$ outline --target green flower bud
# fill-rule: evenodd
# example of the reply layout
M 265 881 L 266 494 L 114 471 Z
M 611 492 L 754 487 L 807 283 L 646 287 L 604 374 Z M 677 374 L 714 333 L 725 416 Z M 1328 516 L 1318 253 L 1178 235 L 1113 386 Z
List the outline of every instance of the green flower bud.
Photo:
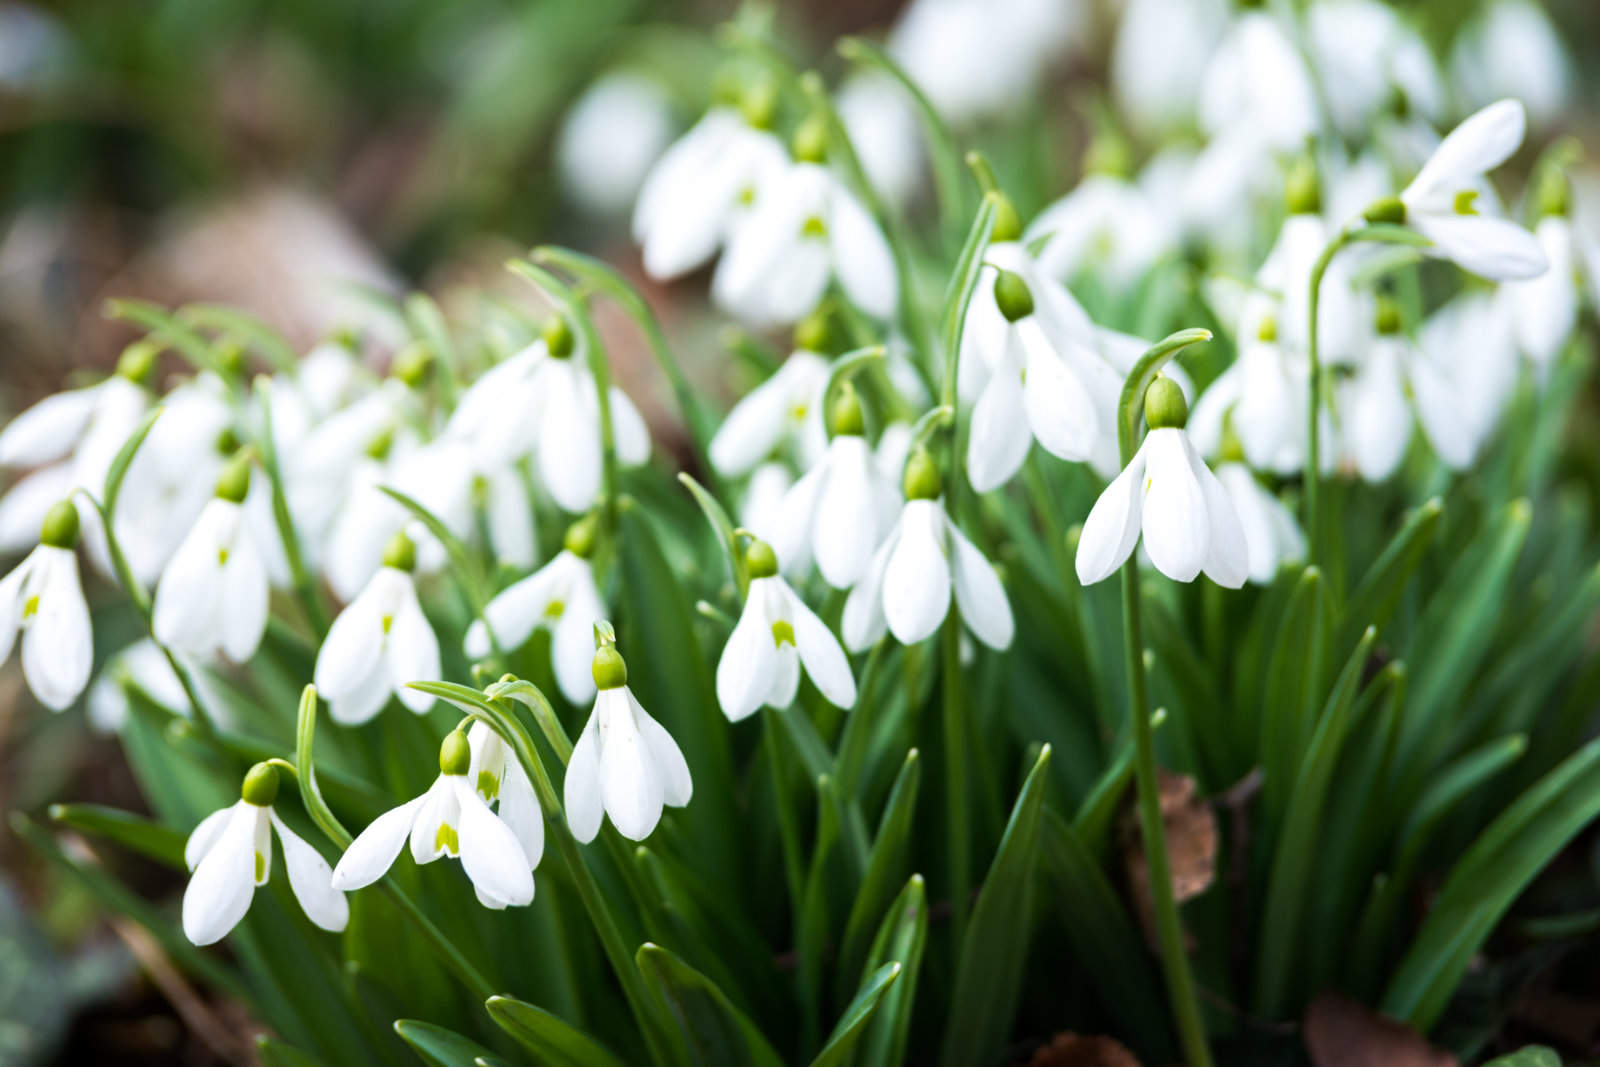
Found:
M 1403 316 L 1399 305 L 1390 295 L 1384 294 L 1377 298 L 1375 321 L 1375 329 L 1381 335 L 1393 335 L 1401 332 L 1403 325 Z
M 1275 343 L 1278 337 L 1277 322 L 1275 316 L 1267 315 L 1260 320 L 1257 331 L 1257 339 L 1264 343 Z
M 865 433 L 864 417 L 859 396 L 852 383 L 846 382 L 840 386 L 830 402 L 826 413 L 828 429 L 833 436 L 850 435 L 860 436 Z
M 1186 424 L 1188 412 L 1187 402 L 1181 389 L 1174 380 L 1159 374 L 1151 383 L 1145 394 L 1145 410 L 1147 423 L 1151 430 L 1166 428 L 1183 428 Z
M 831 319 L 826 309 L 819 307 L 800 321 L 795 328 L 793 338 L 794 348 L 802 350 L 825 354 L 831 350 Z
M 991 241 L 995 243 L 1018 241 L 1022 236 L 1022 226 L 1020 217 L 1010 199 L 998 191 L 990 191 L 984 195 L 996 204 L 995 220 L 991 235 Z
M 1085 175 L 1103 175 L 1119 178 L 1126 178 L 1132 173 L 1133 165 L 1128 143 L 1125 139 L 1108 130 L 1103 130 L 1093 138 L 1084 156 L 1083 167 Z
M 247 773 L 243 780 L 241 788 L 241 797 L 246 802 L 259 807 L 266 807 L 272 805 L 278 792 L 280 781 L 278 769 L 271 764 L 264 762 L 257 762 Z
M 547 319 L 543 325 L 541 334 L 550 355 L 555 358 L 562 359 L 568 358 L 574 350 L 575 342 L 572 332 L 565 318 L 557 313 Z
M 440 770 L 442 775 L 462 776 L 468 773 L 471 763 L 471 749 L 466 735 L 458 729 L 452 731 L 444 738 L 440 748 L 439 761 Z
M 219 371 L 224 378 L 236 378 L 242 373 L 245 361 L 245 348 L 238 340 L 228 339 L 219 344 L 215 351 Z
M 400 352 L 394 359 L 391 370 L 392 376 L 410 388 L 417 388 L 424 384 L 431 369 L 433 358 L 431 351 L 421 343 L 413 343 Z
M 763 78 L 746 85 L 739 103 L 741 111 L 747 123 L 754 128 L 766 130 L 774 126 L 778 112 L 779 98 L 777 87 L 770 79 Z
M 1014 323 L 1032 314 L 1035 306 L 1033 298 L 1026 282 L 1019 274 L 1003 269 L 998 272 L 993 291 L 999 309 L 1008 322 Z
M 217 453 L 230 456 L 241 448 L 242 443 L 234 430 L 230 425 L 220 431 L 213 446 Z
M 1314 160 L 1308 156 L 1300 156 L 1291 167 L 1285 184 L 1285 200 L 1287 211 L 1292 215 L 1319 214 L 1322 209 L 1322 201 L 1320 180 Z
M 597 518 L 593 513 L 571 523 L 565 534 L 563 544 L 564 548 L 579 558 L 588 559 L 594 550 L 597 531 Z
M 378 460 L 385 459 L 393 445 L 394 439 L 394 431 L 392 427 L 386 427 L 370 441 L 365 450 L 366 455 L 370 458 Z
M 116 373 L 120 376 L 136 384 L 145 384 L 153 372 L 160 354 L 160 347 L 146 339 L 134 342 L 125 348 L 118 359 Z
M 226 465 L 216 484 L 215 496 L 237 504 L 242 502 L 247 495 L 251 476 L 251 455 L 246 451 L 239 451 Z
M 74 548 L 79 540 L 80 522 L 77 510 L 70 499 L 63 499 L 50 507 L 43 522 L 40 537 L 41 544 L 52 547 L 70 549 Z
M 416 560 L 415 545 L 410 537 L 402 530 L 395 533 L 386 546 L 382 562 L 384 566 L 407 572 L 414 571 Z
M 1556 167 L 1548 166 L 1542 169 L 1537 185 L 1536 202 L 1539 217 L 1566 217 L 1570 212 L 1570 189 L 1567 177 Z
M 592 674 L 598 689 L 603 690 L 615 689 L 627 685 L 627 670 L 624 660 L 612 645 L 607 644 L 597 649 L 592 662 Z
M 778 573 L 778 563 L 773 549 L 767 542 L 757 539 L 751 541 L 745 550 L 745 559 L 750 579 L 755 579 L 772 577 Z
M 942 478 L 939 466 L 927 449 L 918 447 L 907 459 L 903 474 L 903 492 L 906 500 L 931 500 L 939 498 L 942 491 Z
M 1363 211 L 1363 218 L 1369 223 L 1403 224 L 1407 216 L 1406 204 L 1398 197 L 1385 197 L 1376 201 Z
M 801 162 L 820 163 L 826 160 L 828 148 L 829 132 L 826 119 L 820 115 L 813 115 L 802 123 L 795 132 L 791 146 L 794 157 Z

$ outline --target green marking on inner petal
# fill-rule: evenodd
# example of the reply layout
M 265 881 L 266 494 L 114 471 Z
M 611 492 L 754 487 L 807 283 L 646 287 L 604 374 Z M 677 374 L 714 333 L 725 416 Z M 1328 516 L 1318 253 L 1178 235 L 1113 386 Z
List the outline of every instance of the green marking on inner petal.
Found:
M 262 882 L 266 875 L 266 858 L 260 851 L 254 852 L 255 864 L 255 879 L 257 883 Z
M 802 236 L 809 237 L 822 237 L 827 235 L 827 227 L 823 219 L 814 215 L 805 219 L 801 229 Z
M 497 797 L 500 783 L 498 777 L 486 770 L 480 770 L 476 786 L 477 792 L 487 800 L 493 800 Z
M 1478 190 L 1469 189 L 1458 192 L 1454 199 L 1454 212 L 1459 215 L 1478 215 L 1475 202 L 1479 194 Z
M 381 619 L 382 632 L 386 635 L 390 632 L 394 619 L 393 615 L 389 614 L 384 614 Z
M 219 566 L 225 566 L 229 557 L 229 549 L 225 546 L 218 549 L 218 562 Z
M 546 608 L 544 613 L 547 618 L 554 619 L 558 619 L 564 614 L 565 608 L 565 602 L 559 599 L 552 599 Z
M 22 612 L 22 618 L 25 620 L 31 618 L 36 615 L 40 604 L 40 599 L 39 595 L 35 594 L 30 596 L 25 600 Z
M 802 402 L 792 406 L 790 410 L 790 417 L 796 422 L 803 422 L 809 413 L 809 405 Z
M 781 648 L 784 644 L 795 645 L 795 636 L 793 628 L 789 622 L 781 620 L 773 623 L 771 627 L 775 645 Z
M 756 194 L 754 186 L 746 186 L 739 191 L 737 199 L 740 204 L 746 206 L 753 204 Z
M 435 850 L 441 850 L 451 855 L 459 855 L 459 840 L 456 830 L 447 824 L 441 823 L 437 832 L 434 844 Z

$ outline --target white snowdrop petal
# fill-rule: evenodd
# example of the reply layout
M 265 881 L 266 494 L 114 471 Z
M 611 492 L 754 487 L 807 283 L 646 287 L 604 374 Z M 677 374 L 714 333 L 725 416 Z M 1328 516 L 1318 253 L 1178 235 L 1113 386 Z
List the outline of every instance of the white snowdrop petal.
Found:
M 508 758 L 501 784 L 498 814 L 515 835 L 531 868 L 537 867 L 542 857 L 544 846 L 544 822 L 542 809 L 524 770 L 515 758 Z
M 882 604 L 882 590 L 889 559 L 898 541 L 898 525 L 875 553 L 864 578 L 851 591 L 846 600 L 841 621 L 841 635 L 847 647 L 854 652 L 861 652 L 875 644 L 883 637 L 887 627 Z
M 1432 360 L 1417 352 L 1407 367 L 1419 421 L 1430 444 L 1443 462 L 1452 469 L 1461 470 L 1471 465 L 1478 443 L 1465 413 L 1465 406 L 1459 389 Z
M 308 843 L 297 835 L 272 811 L 270 817 L 282 849 L 291 889 L 308 918 L 319 927 L 330 932 L 342 932 L 347 925 L 349 914 L 348 902 L 343 892 L 333 887 L 331 870 L 325 859 Z
M 763 531 L 764 537 L 774 549 L 783 573 L 793 575 L 810 563 L 811 555 L 809 539 L 819 499 L 829 468 L 825 457 L 792 485 L 783 496 L 777 510 L 777 521 L 769 531 Z
M 1487 216 L 1418 214 L 1410 220 L 1413 228 L 1434 243 L 1425 251 L 1448 258 L 1467 271 L 1491 280 L 1528 279 L 1542 274 L 1550 267 L 1544 251 L 1531 233 L 1512 222 Z
M 1036 322 L 1025 320 L 1018 325 L 1016 336 L 1024 354 L 1026 377 L 1023 387 L 1023 398 L 1029 424 L 1042 447 L 1060 458 L 1077 461 L 1086 460 L 1093 451 L 1099 431 L 1099 418 L 1092 400 L 1081 378 L 1054 349 Z M 1099 358 L 1085 351 L 1081 358 L 1085 360 Z
M 899 540 L 889 557 L 883 585 L 883 610 L 889 629 L 902 644 L 915 644 L 932 635 L 948 613 L 951 590 L 950 568 L 942 547 L 944 515 L 939 503 L 927 500 L 913 500 L 906 504 L 901 521 Z
M 33 467 L 55 460 L 67 454 L 82 435 L 94 411 L 100 394 L 97 386 L 57 393 L 41 400 L 12 419 L 0 432 L 0 466 Z
M 244 802 L 242 800 L 214 812 L 201 821 L 192 832 L 186 841 L 184 855 L 185 864 L 188 870 L 193 871 L 204 857 L 214 846 L 229 823 L 236 807 Z
M 663 803 L 662 782 L 639 729 L 625 689 L 601 691 L 597 704 L 597 713 L 602 715 L 603 740 L 600 753 L 600 786 L 606 813 L 619 833 L 631 840 L 640 841 L 648 837 L 659 821 Z
M 985 492 L 998 488 L 1016 474 L 1025 460 L 1033 439 L 1023 401 L 1024 388 L 1016 368 L 1003 363 L 992 375 L 980 394 L 973 410 L 967 456 L 967 474 L 974 491 Z
M 451 776 L 441 774 L 425 794 L 412 826 L 409 842 L 412 859 L 419 865 L 430 863 L 444 856 L 459 856 L 460 809 Z M 445 831 L 454 831 L 454 842 L 449 833 Z
M 1147 441 L 1124 470 L 1101 493 L 1082 526 L 1075 562 L 1075 567 L 1080 583 L 1086 586 L 1106 579 L 1127 560 L 1139 538 L 1144 500 Z
M 1241 588 L 1249 576 L 1249 556 L 1244 534 L 1230 498 L 1216 477 L 1201 459 L 1191 442 L 1185 437 L 1181 441 L 1191 470 L 1202 491 L 1208 527 L 1206 556 L 1202 571 L 1215 582 L 1227 588 Z
M 182 906 L 182 925 L 186 936 L 196 946 L 205 946 L 217 942 L 235 927 L 248 911 L 255 888 L 254 806 L 241 805 L 230 809 L 230 819 L 211 848 L 200 861 L 185 891 Z
M 838 640 L 815 613 L 791 590 L 784 588 L 795 635 L 796 649 L 806 673 L 823 696 L 838 707 L 851 708 L 856 700 L 856 687 L 849 662 Z
M 355 890 L 372 884 L 382 877 L 392 865 L 406 842 L 418 813 L 428 795 L 424 794 L 381 815 L 356 837 L 335 866 L 331 878 L 332 888 L 343 891 Z
M 769 677 L 769 683 L 761 703 L 776 709 L 788 709 L 793 703 L 798 691 L 801 672 L 801 665 L 795 648 L 787 643 L 775 649 L 776 656 L 773 670 Z
M 952 522 L 948 526 L 954 594 L 964 622 L 975 637 L 989 647 L 998 650 L 1008 649 L 1014 636 L 1014 619 L 1003 587 L 992 565 Z
M 782 580 L 775 578 L 760 578 L 751 582 L 745 606 L 723 649 L 716 672 L 716 687 L 719 704 L 729 721 L 740 721 L 758 710 L 771 688 L 777 662 L 772 623 L 766 616 L 764 584 Z
M 680 748 L 663 726 L 648 714 L 628 690 L 628 700 L 637 725 L 660 779 L 664 804 L 676 807 L 686 806 L 692 798 L 692 782 L 688 766 Z
M 596 706 L 573 749 L 566 771 L 563 787 L 563 804 L 570 830 L 578 841 L 585 843 L 592 841 L 599 831 L 604 814 L 603 797 L 600 780 L 600 743 L 598 727 L 598 696 Z
M 848 588 L 860 579 L 872 557 L 875 507 L 873 457 L 864 437 L 843 434 L 832 441 L 828 456 L 828 476 L 821 489 L 812 522 L 812 545 L 819 571 L 827 582 L 836 588 Z
M 28 474 L 11 485 L 0 500 L 0 554 L 22 553 L 36 545 L 44 518 L 53 505 L 67 496 L 81 484 L 69 461 L 48 466 Z M 92 513 L 93 509 L 79 506 L 80 521 L 87 527 L 86 513 Z
M 254 655 L 264 635 L 268 621 L 270 588 L 267 572 L 262 557 L 246 525 L 241 521 L 238 525 L 222 574 L 220 615 L 222 626 L 220 645 L 224 653 L 235 663 L 244 663 Z
M 435 698 L 408 685 L 413 681 L 438 681 L 442 676 L 438 641 L 421 610 L 414 592 L 408 589 L 391 625 L 386 653 L 387 685 L 407 708 L 418 714 L 424 714 L 433 707 Z
M 541 481 L 562 509 L 570 513 L 582 513 L 590 507 L 600 489 L 601 459 L 598 425 L 590 416 L 598 402 L 591 394 L 587 399 L 579 392 L 586 384 L 592 394 L 592 382 L 558 360 L 544 377 L 548 390 L 539 432 L 538 465 Z
M 1520 101 L 1507 99 L 1495 102 L 1468 117 L 1446 136 L 1402 196 L 1409 203 L 1443 196 L 1450 197 L 1469 180 L 1498 166 L 1510 157 L 1522 143 L 1526 127 L 1526 113 Z
M 461 863 L 469 878 L 488 895 L 518 907 L 530 903 L 534 894 L 532 866 L 516 836 L 502 820 L 496 817 L 471 788 L 464 777 L 459 777 L 456 791 L 460 814 L 459 834 Z
M 609 392 L 615 446 L 618 460 L 622 465 L 631 467 L 641 465 L 650 458 L 650 437 L 644 419 L 631 399 L 618 387 L 612 386 Z
M 465 644 L 466 653 L 475 659 L 487 656 L 491 650 L 490 628 L 503 649 L 510 651 L 521 647 L 541 621 L 564 580 L 564 573 L 576 558 L 564 550 L 539 570 L 512 584 L 491 599 L 485 610 L 488 628 L 484 627 L 483 620 L 475 621 L 469 629 Z
M 88 607 L 81 589 L 76 558 L 71 550 L 42 545 L 35 552 L 41 553 L 37 613 L 22 635 L 22 668 L 30 689 L 41 703 L 59 712 L 72 704 L 87 686 L 93 659 L 93 638 Z
M 750 392 L 733 407 L 708 445 L 708 459 L 723 477 L 737 477 L 749 471 L 771 453 L 782 437 L 789 400 L 783 370 L 779 369 L 777 374 Z
M 1146 437 L 1147 489 L 1143 506 L 1142 529 L 1144 544 L 1155 567 L 1173 580 L 1187 582 L 1198 576 L 1208 556 L 1209 525 L 1203 489 L 1188 463 L 1182 431 L 1169 428 L 1151 431 Z
M 843 187 L 836 183 L 831 196 L 828 222 L 831 257 L 842 287 L 853 303 L 876 318 L 886 320 L 893 318 L 898 298 L 898 281 L 890 248 L 883 234 L 862 205 Z
M 603 613 L 596 600 L 576 599 L 563 614 L 554 629 L 551 649 L 552 665 L 559 688 L 568 701 L 577 707 L 587 704 L 594 698 L 596 691 L 592 673 L 593 646 L 593 627 Z
M 1369 482 L 1382 481 L 1391 475 L 1403 459 L 1412 431 L 1412 414 L 1406 403 L 1400 369 L 1402 342 L 1380 339 L 1369 351 L 1366 362 L 1347 389 L 1343 407 L 1346 444 L 1359 472 Z
M 329 700 L 341 699 L 372 677 L 383 647 L 383 632 L 379 604 L 370 587 L 342 610 L 331 625 L 319 651 L 313 674 L 313 681 L 320 695 Z
M 235 520 L 226 501 L 212 499 L 166 565 L 155 592 L 152 625 L 155 638 L 162 644 L 199 656 L 208 656 L 218 643 L 217 617 L 221 580 L 219 553 L 225 543 L 224 537 Z

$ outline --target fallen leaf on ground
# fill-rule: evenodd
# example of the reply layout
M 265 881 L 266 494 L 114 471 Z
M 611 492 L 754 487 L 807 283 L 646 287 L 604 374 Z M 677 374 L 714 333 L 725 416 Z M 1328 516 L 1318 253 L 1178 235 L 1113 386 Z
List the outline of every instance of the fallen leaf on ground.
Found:
M 1039 1049 L 1028 1062 L 1028 1067 L 1142 1067 L 1136 1057 L 1123 1045 L 1109 1037 L 1077 1035 L 1068 1031 L 1055 1036 L 1051 1043 Z
M 1403 1023 L 1380 1015 L 1342 993 L 1328 992 L 1320 995 L 1311 1003 L 1304 1022 L 1303 1039 L 1315 1067 L 1459 1067 L 1454 1055 L 1430 1045 L 1418 1032 Z

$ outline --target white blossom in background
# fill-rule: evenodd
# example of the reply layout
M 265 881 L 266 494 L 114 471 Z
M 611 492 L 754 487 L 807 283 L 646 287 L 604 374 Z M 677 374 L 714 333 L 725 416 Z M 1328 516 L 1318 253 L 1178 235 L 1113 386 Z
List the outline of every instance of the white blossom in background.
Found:
M 1246 547 L 1249 581 L 1258 584 L 1270 584 L 1283 565 L 1304 559 L 1307 547 L 1304 535 L 1293 515 L 1281 500 L 1258 482 L 1254 474 L 1243 463 L 1227 462 L 1216 466 L 1215 474 L 1226 493 L 1238 518 Z
M 1480 14 L 1459 32 L 1449 61 L 1450 76 L 1461 99 L 1469 107 L 1482 107 L 1507 96 L 1522 101 L 1535 125 L 1545 126 L 1559 116 L 1577 83 L 1571 59 L 1543 4 L 1525 0 L 1492 0 Z
M 1448 467 L 1461 470 L 1471 463 L 1479 441 L 1468 417 L 1468 405 L 1458 382 L 1453 379 L 1447 364 L 1430 356 L 1399 332 L 1398 314 L 1390 307 L 1385 313 L 1387 321 L 1365 355 L 1356 375 L 1340 387 L 1340 408 L 1345 449 L 1361 476 L 1370 482 L 1382 481 L 1391 475 L 1403 460 L 1415 423 L 1419 422 L 1433 450 Z
M 475 661 L 488 657 L 496 641 L 505 651 L 520 648 L 537 628 L 548 627 L 551 631 L 551 660 L 557 682 L 565 698 L 574 705 L 583 705 L 595 696 L 591 671 L 593 627 L 606 613 L 588 556 L 593 550 L 593 525 L 587 520 L 573 525 L 567 533 L 563 550 L 537 571 L 501 591 L 486 605 L 486 620 L 475 620 L 467 630 L 463 651 Z
M 783 502 L 795 479 L 787 464 L 770 460 L 757 466 L 749 477 L 738 513 L 743 526 L 770 544 L 783 527 Z
M 1275 15 L 1262 9 L 1242 12 L 1227 30 L 1211 57 L 1199 86 L 1197 109 L 1200 126 L 1214 136 L 1226 130 L 1247 130 L 1263 147 L 1282 151 L 1299 149 L 1317 129 L 1316 95 L 1312 78 L 1288 28 Z M 1161 61 L 1155 56 L 1145 56 L 1145 63 Z
M 1475 451 L 1494 433 L 1517 385 L 1519 366 L 1514 327 L 1507 302 L 1492 292 L 1467 291 L 1433 313 L 1422 322 L 1417 334 L 1417 345 L 1434 366 L 1443 370 L 1456 387 L 1460 416 L 1465 423 Z
M 1067 282 L 1082 272 L 1092 272 L 1117 290 L 1126 290 L 1143 277 L 1156 262 L 1176 249 L 1178 238 L 1174 215 L 1154 204 L 1139 185 L 1105 172 L 1087 175 L 1076 188 L 1044 209 L 1025 229 L 1022 242 L 1030 246 L 1042 238 L 1037 257 L 1039 271 Z
M 153 602 L 151 630 L 158 643 L 203 661 L 223 655 L 235 663 L 244 663 L 254 655 L 265 632 L 269 613 L 269 589 L 266 571 L 247 524 L 241 504 L 249 488 L 250 472 L 248 455 L 235 458 L 217 481 L 216 494 L 207 504 L 161 574 Z
M 37 546 L 0 583 L 0 664 L 5 661 L 20 638 L 23 677 L 39 702 L 57 712 L 73 704 L 88 683 L 93 657 L 93 635 L 88 607 L 82 590 L 75 550 L 80 532 L 77 509 L 69 500 L 56 503 L 45 515 Z
M 646 712 L 628 688 L 625 662 L 609 643 L 595 652 L 591 671 L 598 691 L 591 715 L 574 746 L 564 779 L 564 805 L 569 826 L 576 839 L 587 844 L 595 838 L 605 816 L 625 838 L 639 842 L 650 835 L 659 822 L 664 806 L 684 807 L 692 797 L 691 773 L 680 749 L 664 728 Z
M 481 904 L 495 910 L 530 904 L 534 895 L 533 865 L 512 827 L 492 811 L 471 780 L 472 750 L 466 735 L 456 731 L 446 736 L 440 750 L 440 775 L 425 793 L 379 816 L 349 846 L 333 870 L 330 881 L 335 890 L 352 891 L 373 884 L 389 870 L 409 838 L 412 857 L 419 866 L 446 856 L 459 859 Z
M 1426 43 L 1395 9 L 1377 0 L 1323 0 L 1307 9 L 1307 42 L 1319 83 L 1336 127 L 1349 138 L 1366 135 L 1377 116 L 1390 107 L 1398 93 L 1407 111 L 1427 121 L 1437 121 L 1444 111 L 1445 89 L 1441 73 Z
M 189 836 L 184 849 L 185 864 L 192 873 L 182 901 L 182 927 L 187 938 L 198 947 L 213 944 L 228 934 L 247 913 L 257 887 L 267 883 L 272 869 L 272 838 L 275 832 L 282 849 L 291 889 L 308 918 L 319 927 L 330 932 L 343 932 L 348 922 L 348 901 L 332 882 L 332 870 L 316 849 L 289 829 L 273 808 L 279 784 L 277 768 L 257 763 L 245 777 L 239 801 L 206 817 Z
M 373 719 L 386 704 L 391 694 L 414 713 L 425 714 L 433 705 L 434 697 L 408 687 L 410 681 L 435 681 L 441 678 L 439 643 L 418 601 L 412 575 L 415 564 L 415 547 L 403 532 L 396 534 L 386 550 L 384 560 L 361 593 L 336 616 L 317 656 L 313 680 L 321 696 L 329 702 L 331 719 L 345 725 L 358 725 Z
M 848 660 L 836 637 L 778 573 L 776 556 L 768 544 L 756 540 L 745 550 L 750 582 L 744 608 L 723 650 L 715 676 L 719 703 L 730 721 L 742 720 L 763 706 L 784 709 L 794 702 L 802 668 L 825 698 L 838 707 L 853 707 L 857 691 Z
M 1156 569 L 1175 581 L 1192 582 L 1202 571 L 1219 585 L 1233 589 L 1243 585 L 1249 574 L 1249 557 L 1243 529 L 1226 490 L 1203 461 L 1184 429 L 1187 409 L 1180 389 L 1167 378 L 1158 377 L 1147 392 L 1146 414 L 1150 429 L 1135 456 L 1099 497 L 1083 525 L 1076 557 L 1076 570 L 1081 583 L 1088 586 L 1111 576 L 1128 558 L 1143 535 L 1143 545 Z
M 124 684 L 134 685 L 151 699 L 174 714 L 189 718 L 193 713 L 186 692 L 163 651 L 150 638 L 143 638 L 125 647 L 111 657 L 87 691 L 86 708 L 90 723 L 101 732 L 110 733 L 121 730 L 132 708 Z M 201 699 L 219 725 L 231 727 L 232 723 L 225 701 L 209 700 L 203 673 L 190 670 L 191 679 L 201 692 Z
M 823 356 L 802 348 L 793 352 L 770 378 L 746 394 L 730 411 L 708 446 L 710 462 L 723 477 L 737 477 L 750 471 L 763 461 L 778 452 L 791 452 L 804 469 L 819 461 L 827 446 L 822 409 L 823 393 L 829 374 L 829 364 Z
M 601 217 L 619 217 L 629 210 L 650 169 L 666 148 L 674 127 L 670 102 L 660 85 L 652 79 L 626 70 L 607 73 L 592 83 L 570 108 L 557 137 L 555 163 L 564 191 L 585 211 Z
M 848 136 L 857 153 L 868 180 L 881 198 L 892 205 L 905 205 L 914 198 L 923 181 L 925 162 L 916 112 L 905 90 L 889 76 L 866 71 L 847 78 L 838 91 L 835 104 Z
M 1213 51 L 1229 24 L 1229 0 L 1197 0 L 1175 4 L 1167 0 L 1125 0 L 1110 57 L 1111 90 L 1120 110 L 1137 130 L 1151 136 L 1190 124 L 1195 116 L 1196 92 Z
M 999 651 L 1009 647 L 1014 635 L 1014 621 L 1004 589 L 992 565 L 949 518 L 940 499 L 941 481 L 936 465 L 926 453 L 917 452 L 907 462 L 905 477 L 906 500 L 900 517 L 874 555 L 867 574 L 846 600 L 842 624 L 845 643 L 854 651 L 863 651 L 881 639 L 886 630 L 905 646 L 930 638 L 949 613 L 952 596 L 968 631 L 982 643 Z
M 1579 301 L 1578 254 L 1577 239 L 1570 219 L 1561 214 L 1548 214 L 1538 222 L 1534 234 L 1549 263 L 1549 269 L 1533 279 L 1505 282 L 1500 290 L 1507 302 L 1519 350 L 1543 373 L 1547 373 L 1576 328 Z

